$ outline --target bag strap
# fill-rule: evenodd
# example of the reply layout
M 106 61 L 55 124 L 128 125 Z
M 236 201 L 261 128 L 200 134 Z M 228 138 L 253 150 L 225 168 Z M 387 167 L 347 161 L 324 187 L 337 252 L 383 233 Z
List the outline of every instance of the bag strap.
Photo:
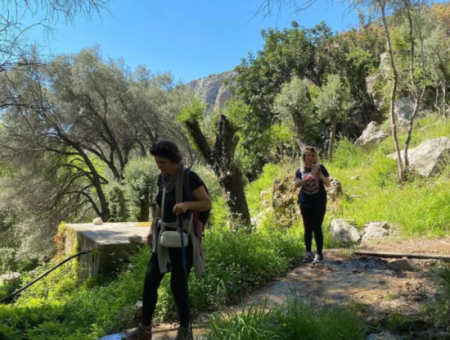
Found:
M 167 188 L 163 187 L 163 192 L 161 208 L 161 221 L 164 222 L 164 209 L 165 203 L 166 189 Z
M 183 176 L 183 189 L 186 195 L 188 201 L 195 201 L 195 199 L 192 193 L 190 179 L 191 168 L 190 167 L 186 167 L 188 168 L 185 168 Z

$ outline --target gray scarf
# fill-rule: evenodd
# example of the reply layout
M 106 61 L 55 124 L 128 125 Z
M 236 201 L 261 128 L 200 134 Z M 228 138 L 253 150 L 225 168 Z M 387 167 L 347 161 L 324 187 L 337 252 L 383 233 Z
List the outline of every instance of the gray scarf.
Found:
M 178 170 L 175 175 L 165 174 L 162 175 L 159 189 L 161 190 L 166 189 L 166 193 L 168 193 L 175 189 L 175 193 L 176 203 L 181 203 L 183 199 L 183 182 L 185 166 L 180 163 Z

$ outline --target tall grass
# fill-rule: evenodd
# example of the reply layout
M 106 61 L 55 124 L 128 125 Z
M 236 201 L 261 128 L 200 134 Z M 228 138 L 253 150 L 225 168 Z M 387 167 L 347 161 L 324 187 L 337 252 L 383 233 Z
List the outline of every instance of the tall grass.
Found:
M 354 315 L 347 309 L 338 306 L 328 307 L 314 307 L 309 303 L 302 301 L 298 298 L 289 299 L 286 305 L 273 308 L 268 310 L 266 305 L 261 307 L 252 306 L 240 313 L 233 313 L 226 315 L 221 314 L 210 317 L 211 330 L 205 335 L 208 340 L 310 340 L 316 339 L 339 340 L 360 340 L 364 339 L 366 328 L 363 322 Z

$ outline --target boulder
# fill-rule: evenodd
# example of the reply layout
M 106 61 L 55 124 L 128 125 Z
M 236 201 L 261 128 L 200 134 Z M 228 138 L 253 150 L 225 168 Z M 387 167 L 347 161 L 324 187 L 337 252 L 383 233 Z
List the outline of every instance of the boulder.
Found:
M 141 235 L 133 235 L 128 238 L 128 239 L 130 242 L 131 243 L 142 243 L 143 241 L 143 239 Z
M 397 271 L 414 271 L 414 269 L 411 265 L 407 259 L 396 259 L 391 261 L 390 261 L 387 266 L 389 269 Z
M 365 225 L 363 230 L 362 233 L 361 242 L 365 242 L 367 241 L 385 238 L 391 234 L 391 226 L 386 222 L 370 222 Z
M 378 110 L 383 110 L 383 94 L 376 89 L 376 83 L 385 83 L 388 79 L 389 74 L 390 70 L 390 64 L 389 55 L 387 52 L 380 55 L 380 65 L 376 73 L 366 78 L 366 86 L 368 94 L 374 99 L 374 103 Z
M 292 226 L 297 198 L 297 190 L 294 184 L 294 178 L 291 176 L 283 176 L 282 178 L 278 178 L 274 180 L 272 201 L 272 206 L 274 210 L 275 219 L 278 225 L 282 227 L 288 227 Z
M 411 120 L 414 109 L 414 102 L 409 98 L 402 98 L 400 99 L 395 101 L 394 106 L 394 111 L 397 118 L 399 124 L 404 126 L 409 124 Z M 421 111 L 417 112 L 416 117 L 422 117 L 424 114 Z
M 376 121 L 371 121 L 363 132 L 361 136 L 356 140 L 354 144 L 359 146 L 366 147 L 371 146 L 380 142 L 387 138 L 388 136 L 385 132 L 381 130 L 379 125 Z
M 343 192 L 341 183 L 338 179 L 330 177 L 330 187 L 328 187 L 326 188 L 328 197 L 332 199 L 333 200 L 340 196 Z
M 410 149 L 408 152 L 408 156 L 411 170 L 418 174 L 427 178 L 440 172 L 440 168 L 447 163 L 447 159 L 450 155 L 450 139 L 446 137 L 441 137 L 439 138 L 427 140 L 415 148 Z M 396 153 L 387 156 L 393 159 L 396 159 Z M 404 161 L 404 156 L 402 151 L 401 156 Z
M 351 243 L 356 243 L 360 241 L 361 237 L 360 233 L 355 227 L 341 219 L 334 219 L 331 223 L 329 229 L 333 239 L 340 244 Z
M 96 218 L 94 218 L 92 223 L 95 225 L 102 225 L 103 223 L 103 222 L 102 218 L 98 217 Z

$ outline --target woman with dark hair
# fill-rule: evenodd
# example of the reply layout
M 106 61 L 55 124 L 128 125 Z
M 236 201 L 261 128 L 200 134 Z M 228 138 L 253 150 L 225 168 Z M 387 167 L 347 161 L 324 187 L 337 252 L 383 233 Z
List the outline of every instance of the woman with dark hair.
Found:
M 184 174 L 186 169 L 182 163 L 182 157 L 178 148 L 175 144 L 169 141 L 160 141 L 153 146 L 150 151 L 153 156 L 161 173 L 158 179 L 159 191 L 157 197 L 157 207 L 153 224 L 147 236 L 147 243 L 152 246 L 152 254 L 148 265 L 144 283 L 143 304 L 143 315 L 137 329 L 122 338 L 124 340 L 152 340 L 152 319 L 157 303 L 157 292 L 165 273 L 171 271 L 171 288 L 177 307 L 180 320 L 180 326 L 175 340 L 192 340 L 192 335 L 189 329 L 189 303 L 185 288 L 187 283 L 184 273 L 181 247 L 164 246 L 162 241 L 162 234 L 167 231 L 176 231 L 178 218 L 181 214 L 183 219 L 182 225 L 187 237 L 187 243 L 185 247 L 187 274 L 188 275 L 193 265 L 197 276 L 202 274 L 204 267 L 204 261 L 201 244 L 195 234 L 193 227 L 192 211 L 207 211 L 212 209 L 211 201 L 201 178 L 194 171 L 189 171 L 189 186 L 192 192 L 190 196 L 183 189 Z M 190 201 L 189 197 L 194 197 L 195 201 Z
M 301 187 L 298 199 L 299 204 L 304 226 L 304 239 L 306 252 L 303 258 L 303 262 L 317 264 L 323 262 L 323 238 L 322 225 L 326 211 L 327 195 L 325 187 L 330 185 L 329 173 L 325 167 L 319 163 L 319 156 L 315 148 L 311 147 L 305 147 L 302 153 L 302 162 L 301 167 L 297 170 L 295 178 L 295 188 Z M 314 233 L 317 250 L 315 257 L 312 252 L 312 237 Z

